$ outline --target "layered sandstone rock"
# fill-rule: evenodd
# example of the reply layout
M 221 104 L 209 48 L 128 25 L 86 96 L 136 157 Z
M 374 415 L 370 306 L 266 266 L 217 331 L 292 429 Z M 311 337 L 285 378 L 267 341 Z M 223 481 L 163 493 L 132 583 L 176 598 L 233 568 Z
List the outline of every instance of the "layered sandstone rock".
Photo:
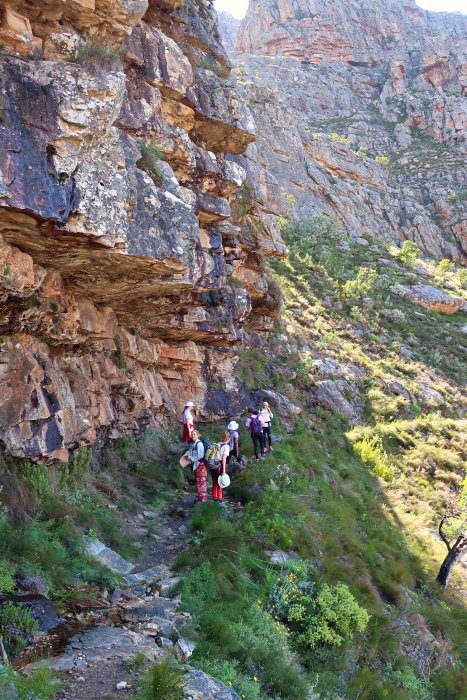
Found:
M 243 153 L 255 139 L 255 123 L 229 78 L 229 63 L 221 43 L 211 1 L 186 2 L 163 0 L 47 0 L 41 3 L 12 0 L 1 11 L 0 184 L 0 439 L 12 454 L 35 459 L 66 458 L 68 449 L 163 423 L 179 412 L 186 398 L 196 399 L 206 417 L 224 416 L 241 403 L 243 395 L 232 375 L 236 360 L 230 348 L 242 338 L 242 327 L 247 318 L 276 314 L 262 260 L 265 255 L 283 255 L 285 250 L 277 227 L 256 190 L 259 171 Z
M 235 62 L 238 83 L 255 116 L 259 138 L 256 143 L 266 209 L 302 219 L 318 213 L 335 214 L 354 236 L 367 232 L 393 240 L 413 239 L 429 255 L 465 262 L 467 255 L 465 140 L 467 117 L 465 106 L 466 84 L 466 18 L 459 13 L 452 14 L 423 12 L 412 0 L 343 1 L 323 0 L 253 0 L 239 31 Z

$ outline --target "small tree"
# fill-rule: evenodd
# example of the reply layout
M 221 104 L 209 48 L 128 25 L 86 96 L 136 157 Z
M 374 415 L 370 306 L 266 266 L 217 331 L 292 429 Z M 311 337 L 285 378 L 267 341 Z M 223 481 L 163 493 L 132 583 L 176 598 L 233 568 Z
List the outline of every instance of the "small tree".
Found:
M 447 548 L 448 552 L 441 566 L 436 579 L 442 588 L 447 588 L 454 566 L 463 556 L 467 550 L 467 475 L 462 484 L 462 489 L 460 495 L 460 500 L 458 505 L 449 505 L 444 514 L 438 526 L 438 531 L 440 536 Z
M 376 280 L 377 274 L 373 268 L 362 267 L 358 270 L 356 279 L 349 280 L 343 285 L 342 292 L 343 296 L 348 299 L 353 299 L 360 300 L 370 295 L 374 288 Z
M 401 250 L 400 257 L 408 266 L 412 267 L 420 256 L 421 252 L 418 246 L 412 241 L 406 240 L 403 244 Z

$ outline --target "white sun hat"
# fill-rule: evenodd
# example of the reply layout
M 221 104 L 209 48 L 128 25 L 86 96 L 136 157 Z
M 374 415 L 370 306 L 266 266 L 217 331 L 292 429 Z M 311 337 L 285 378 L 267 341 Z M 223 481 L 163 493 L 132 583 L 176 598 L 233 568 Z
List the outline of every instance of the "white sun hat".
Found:
M 179 461 L 181 466 L 184 468 L 191 464 L 191 461 L 188 455 L 188 452 L 186 452 L 180 459 Z
M 236 430 L 239 428 L 239 424 L 235 421 L 232 421 L 228 424 L 227 429 L 230 430 Z
M 185 403 L 185 407 L 194 407 L 194 402 L 192 401 L 188 401 Z
M 223 489 L 228 487 L 230 484 L 230 478 L 227 474 L 223 474 L 218 477 L 218 482 L 219 486 Z

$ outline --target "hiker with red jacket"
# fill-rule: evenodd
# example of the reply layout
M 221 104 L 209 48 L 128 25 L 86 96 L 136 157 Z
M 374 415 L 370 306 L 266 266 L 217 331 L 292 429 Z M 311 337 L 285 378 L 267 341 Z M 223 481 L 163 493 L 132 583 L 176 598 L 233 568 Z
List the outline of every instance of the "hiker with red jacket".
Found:
M 264 424 L 258 412 L 253 408 L 248 408 L 248 417 L 245 424 L 251 435 L 255 454 L 256 462 L 259 462 L 260 458 L 264 459 L 264 439 L 263 432 Z

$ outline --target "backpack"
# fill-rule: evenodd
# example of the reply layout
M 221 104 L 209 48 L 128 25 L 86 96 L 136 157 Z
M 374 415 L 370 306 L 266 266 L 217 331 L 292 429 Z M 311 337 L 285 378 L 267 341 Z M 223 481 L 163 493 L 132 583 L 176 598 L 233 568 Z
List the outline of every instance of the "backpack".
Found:
M 202 443 L 203 447 L 203 455 L 202 459 L 205 463 L 206 461 L 206 455 L 209 448 L 211 448 L 211 444 L 208 440 L 202 439 L 198 439 L 194 445 L 195 446 L 200 442 Z
M 221 460 L 221 443 L 208 443 L 205 453 L 205 462 L 209 468 L 214 468 L 218 467 Z
M 233 433 L 237 431 L 229 430 L 230 437 L 229 446 L 230 453 L 232 453 L 235 447 L 234 441 L 234 437 Z
M 201 439 L 204 449 L 204 453 L 205 457 L 208 450 L 211 446 L 211 442 L 205 439 Z
M 262 422 L 261 421 L 259 417 L 260 416 L 256 416 L 251 418 L 250 422 L 249 427 L 251 434 L 257 436 L 261 436 L 263 432 Z

